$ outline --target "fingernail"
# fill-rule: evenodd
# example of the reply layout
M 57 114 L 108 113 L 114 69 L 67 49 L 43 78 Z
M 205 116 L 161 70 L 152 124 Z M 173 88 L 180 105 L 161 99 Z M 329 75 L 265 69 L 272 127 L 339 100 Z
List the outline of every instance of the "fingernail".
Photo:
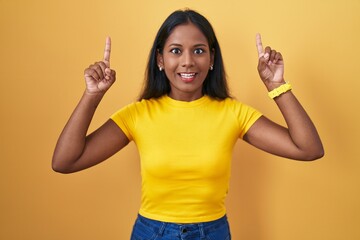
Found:
M 269 53 L 265 53 L 264 56 L 265 60 L 266 59 L 269 57 Z

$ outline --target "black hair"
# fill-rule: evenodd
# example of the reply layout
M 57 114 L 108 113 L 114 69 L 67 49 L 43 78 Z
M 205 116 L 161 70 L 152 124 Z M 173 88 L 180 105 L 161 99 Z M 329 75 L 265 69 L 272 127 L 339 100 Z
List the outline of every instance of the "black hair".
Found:
M 202 93 L 216 99 L 224 99 L 230 97 L 226 79 L 226 75 L 222 58 L 220 47 L 214 31 L 209 21 L 204 16 L 193 10 L 185 9 L 187 10 L 178 10 L 169 15 L 160 28 L 156 36 L 150 52 L 145 75 L 144 87 L 140 95 L 139 100 L 153 98 L 157 98 L 169 93 L 171 89 L 169 81 L 164 72 L 159 70 L 157 64 L 157 52 L 162 53 L 166 41 L 176 26 L 183 24 L 191 23 L 198 27 L 207 39 L 209 45 L 209 49 L 214 52 L 214 61 L 213 70 L 209 72 L 203 84 Z

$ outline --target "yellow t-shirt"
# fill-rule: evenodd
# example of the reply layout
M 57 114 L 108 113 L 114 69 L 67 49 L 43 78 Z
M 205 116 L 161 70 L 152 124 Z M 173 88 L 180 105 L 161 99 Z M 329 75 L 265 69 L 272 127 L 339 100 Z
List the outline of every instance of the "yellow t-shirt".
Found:
M 242 138 L 255 121 L 261 116 L 259 112 L 250 107 L 230 98 L 220 101 L 206 96 L 191 102 L 178 101 L 166 96 L 156 99 L 144 100 L 133 103 L 123 108 L 111 116 L 128 138 L 136 143 L 141 158 L 142 193 L 141 206 L 139 213 L 143 216 L 155 220 L 178 223 L 186 223 L 205 222 L 215 220 L 225 215 L 226 211 L 224 202 L 228 191 L 230 174 L 230 170 L 233 147 L 238 138 Z

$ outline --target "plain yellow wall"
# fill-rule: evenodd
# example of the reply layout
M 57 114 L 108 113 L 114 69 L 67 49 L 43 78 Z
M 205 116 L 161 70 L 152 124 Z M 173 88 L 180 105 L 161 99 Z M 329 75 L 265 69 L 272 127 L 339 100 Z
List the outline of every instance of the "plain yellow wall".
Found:
M 95 129 L 119 108 L 136 99 L 142 84 L 144 70 L 149 50 L 156 32 L 163 20 L 174 10 L 186 7 L 193 8 L 208 17 L 214 27 L 221 45 L 233 95 L 238 99 L 255 107 L 274 120 L 283 123 L 281 116 L 274 103 L 269 99 L 256 71 L 257 57 L 254 38 L 257 31 L 262 33 L 263 41 L 283 53 L 285 60 L 285 76 L 292 84 L 297 95 L 317 126 L 325 146 L 326 157 L 316 162 L 297 162 L 280 158 L 261 152 L 239 141 L 234 151 L 231 187 L 227 202 L 229 218 L 234 239 L 267 240 L 353 240 L 360 239 L 360 163 L 359 159 L 360 115 L 359 111 L 360 71 L 360 4 L 360 0 L 248 1 L 212 1 L 206 0 L 188 1 L 166 0 L 138 1 L 82 1 L 0 0 L 0 92 L 0 239 L 13 240 L 33 239 L 40 240 L 69 240 L 128 239 L 140 203 L 140 181 L 138 153 L 133 143 L 106 162 L 86 171 L 70 175 L 63 175 L 52 172 L 50 162 L 57 137 L 84 90 L 83 69 L 95 61 L 101 60 L 106 35 L 110 35 L 113 41 L 112 66 L 117 72 L 117 81 L 101 104 L 94 118 L 91 130 Z

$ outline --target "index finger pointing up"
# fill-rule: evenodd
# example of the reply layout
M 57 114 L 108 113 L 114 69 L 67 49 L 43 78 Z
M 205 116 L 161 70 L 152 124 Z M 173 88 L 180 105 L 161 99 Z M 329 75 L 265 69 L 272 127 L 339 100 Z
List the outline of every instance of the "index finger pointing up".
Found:
M 258 57 L 260 58 L 264 55 L 262 42 L 261 37 L 261 36 L 258 32 L 256 35 L 256 44 L 258 53 Z
M 104 57 L 103 60 L 107 66 L 108 67 L 110 67 L 110 61 L 111 45 L 111 39 L 112 38 L 108 37 L 107 36 L 106 41 L 104 53 Z

